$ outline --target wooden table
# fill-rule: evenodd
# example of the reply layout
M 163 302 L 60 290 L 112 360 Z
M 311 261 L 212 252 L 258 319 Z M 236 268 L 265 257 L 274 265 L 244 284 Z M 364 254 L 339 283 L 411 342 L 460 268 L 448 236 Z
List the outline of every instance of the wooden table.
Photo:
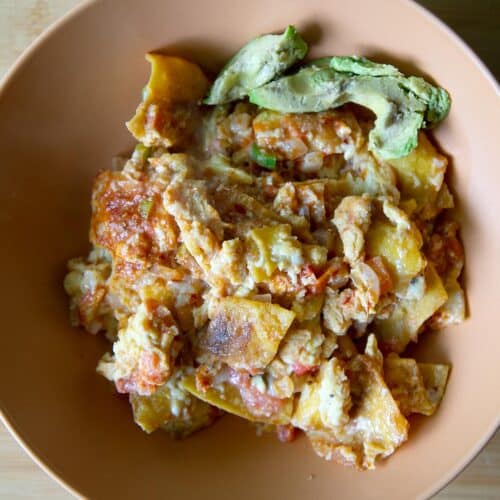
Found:
M 500 41 L 498 20 L 500 16 L 500 0 L 477 0 L 473 2 L 466 0 L 421 0 L 420 2 L 443 19 L 468 42 L 490 68 L 498 79 L 500 75 Z M 78 0 L 0 0 L 0 78 L 30 42 L 51 23 L 79 2 Z M 0 424 L 0 498 L 5 499 L 21 498 L 70 499 L 70 495 L 50 478 L 30 460 L 4 428 Z M 497 433 L 488 445 L 463 473 L 435 497 L 441 500 L 477 499 L 488 500 L 500 499 L 500 432 Z

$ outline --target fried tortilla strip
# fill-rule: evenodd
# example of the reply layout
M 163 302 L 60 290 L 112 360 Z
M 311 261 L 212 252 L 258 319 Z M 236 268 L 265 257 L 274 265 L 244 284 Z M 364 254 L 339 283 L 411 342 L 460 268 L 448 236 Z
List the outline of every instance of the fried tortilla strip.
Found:
M 427 363 L 419 363 L 418 365 L 423 378 L 423 382 L 427 392 L 427 396 L 432 408 L 431 415 L 435 412 L 443 397 L 445 391 L 450 369 L 448 365 Z
M 403 289 L 416 276 L 425 268 L 426 261 L 421 251 L 422 243 L 422 237 L 418 229 L 410 221 L 404 212 L 391 203 L 386 201 L 383 205 L 384 218 L 380 217 L 373 221 L 365 236 L 366 242 L 366 254 L 370 257 L 380 256 L 388 266 L 389 272 L 396 291 Z
M 401 358 L 395 354 L 391 353 L 384 359 L 384 378 L 403 415 L 409 415 L 413 413 L 418 413 L 429 416 L 435 412 L 443 396 L 447 380 L 449 369 L 447 365 L 427 363 L 421 364 L 410 358 Z
M 427 396 L 427 393 L 419 367 L 415 360 L 410 358 L 400 358 L 397 354 L 391 353 L 384 359 L 384 377 L 387 384 L 402 413 L 406 416 L 416 412 L 425 415 L 431 415 L 434 410 Z
M 442 282 L 431 263 L 428 263 L 424 276 L 425 280 L 425 290 L 422 297 L 418 297 L 413 299 L 403 298 L 396 304 L 390 316 L 386 319 L 379 319 L 374 322 L 375 332 L 380 343 L 384 351 L 399 353 L 403 351 L 410 341 L 416 341 L 421 327 L 447 300 L 447 294 Z
M 332 359 L 322 364 L 319 374 L 313 383 L 305 385 L 297 404 L 292 420 L 293 425 L 306 431 L 324 431 L 328 429 L 334 430 L 346 424 L 349 420 L 349 411 L 352 405 L 350 393 L 350 384 L 345 372 L 343 362 L 336 358 Z
M 200 429 L 211 425 L 219 413 L 217 409 L 193 396 L 180 386 L 176 377 L 160 387 L 151 396 L 143 396 L 136 394 L 131 394 L 129 398 L 133 411 L 135 421 L 145 432 L 150 433 L 161 427 L 177 438 L 183 438 Z
M 345 372 L 350 385 L 352 406 L 349 412 L 349 420 L 344 424 L 345 417 L 341 420 L 337 419 L 337 425 L 324 425 L 328 422 L 323 418 L 319 420 L 317 414 L 312 413 L 312 418 L 303 418 L 307 413 L 308 404 L 301 404 L 302 395 L 292 422 L 305 430 L 316 453 L 326 460 L 335 460 L 347 465 L 351 465 L 361 469 L 373 469 L 377 458 L 390 456 L 407 438 L 408 423 L 400 411 L 384 381 L 380 364 L 380 357 L 375 338 L 371 335 L 365 354 L 355 356 L 346 363 Z M 337 399 L 338 387 L 336 391 L 331 391 L 333 399 Z M 322 407 L 316 403 L 316 407 Z
M 276 354 L 280 343 L 288 330 L 295 317 L 295 313 L 275 304 L 235 297 L 228 297 L 220 300 L 209 314 L 210 322 L 207 330 L 200 335 L 198 347 L 198 352 L 215 356 L 218 360 L 227 364 L 232 368 L 246 370 L 251 373 L 256 373 L 265 368 L 272 360 Z
M 209 404 L 227 412 L 245 419 L 255 422 L 283 425 L 289 423 L 293 409 L 293 401 L 291 398 L 283 400 L 278 400 L 275 413 L 259 413 L 254 411 L 246 405 L 244 400 L 241 395 L 239 389 L 234 385 L 226 382 L 221 384 L 217 387 L 209 387 L 203 391 L 198 388 L 194 376 L 185 376 L 181 382 L 181 386 L 192 395 Z
M 160 54 L 147 54 L 146 58 L 151 64 L 151 72 L 149 81 L 143 92 L 143 100 L 138 107 L 134 116 L 126 125 L 134 137 L 147 146 L 160 146 L 169 147 L 175 145 L 183 144 L 192 132 L 199 116 L 198 103 L 208 87 L 208 81 L 200 68 L 195 64 L 184 59 Z
M 432 210 L 437 200 L 441 188 L 443 184 L 444 176 L 447 166 L 447 158 L 439 154 L 424 133 L 420 132 L 418 138 L 418 146 L 409 154 L 401 158 L 393 159 L 387 161 L 396 170 L 403 200 L 414 199 L 416 202 L 416 209 L 424 219 L 426 219 L 435 215 L 435 210 Z

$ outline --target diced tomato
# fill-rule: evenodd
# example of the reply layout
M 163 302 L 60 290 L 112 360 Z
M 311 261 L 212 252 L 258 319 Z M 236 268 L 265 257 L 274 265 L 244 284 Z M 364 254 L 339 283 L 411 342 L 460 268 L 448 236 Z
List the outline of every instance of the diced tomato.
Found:
M 115 380 L 115 384 L 116 388 L 119 393 L 136 393 L 142 395 L 150 395 L 161 385 L 166 382 L 170 374 L 169 369 L 162 366 L 160 358 L 158 354 L 154 352 L 144 352 L 140 358 L 138 365 L 129 376 Z
M 308 291 L 315 288 L 317 282 L 317 278 L 315 273 L 314 268 L 311 264 L 307 264 L 301 269 L 300 274 L 300 282 L 303 286 L 307 288 Z
M 207 389 L 211 386 L 213 382 L 213 378 L 206 367 L 202 365 L 196 371 L 195 377 L 196 385 L 197 389 L 202 392 L 206 392 Z
M 293 365 L 293 371 L 296 375 L 300 376 L 308 374 L 312 374 L 318 371 L 319 367 L 318 365 L 309 366 L 296 363 L 296 364 Z
M 343 262 L 333 261 L 335 262 L 330 263 L 326 269 L 317 279 L 314 285 L 309 286 L 310 293 L 316 295 L 323 294 L 327 285 L 332 285 L 337 289 L 337 285 L 341 286 L 348 280 L 348 270 L 347 265 Z
M 252 385 L 250 375 L 248 372 L 242 371 L 231 370 L 229 377 L 229 381 L 238 388 L 242 399 L 249 411 L 255 415 L 268 418 L 279 413 L 284 404 L 284 400 L 272 396 L 267 393 L 259 391 L 257 388 Z

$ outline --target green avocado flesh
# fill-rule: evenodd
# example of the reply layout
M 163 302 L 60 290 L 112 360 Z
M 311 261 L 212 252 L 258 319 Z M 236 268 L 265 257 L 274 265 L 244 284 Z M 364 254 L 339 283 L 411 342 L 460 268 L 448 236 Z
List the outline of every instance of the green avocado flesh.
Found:
M 205 104 L 214 105 L 226 103 L 243 98 L 253 89 L 263 85 L 274 79 L 295 63 L 306 55 L 308 48 L 306 43 L 297 32 L 293 26 L 289 26 L 282 35 L 264 35 L 250 41 L 233 56 L 223 69 L 212 86 L 204 102 Z
M 369 135 L 369 148 L 383 159 L 403 157 L 410 153 L 417 145 L 418 130 L 424 126 L 434 124 L 442 120 L 448 113 L 450 105 L 449 95 L 445 90 L 431 85 L 421 78 L 404 76 L 393 66 L 374 63 L 364 58 L 354 57 L 332 57 L 327 65 L 327 59 L 323 58 L 312 62 L 295 74 L 282 77 L 261 87 L 253 89 L 249 94 L 250 102 L 264 108 L 287 113 L 316 112 L 338 107 L 349 102 L 359 104 L 372 110 L 376 116 L 375 124 Z

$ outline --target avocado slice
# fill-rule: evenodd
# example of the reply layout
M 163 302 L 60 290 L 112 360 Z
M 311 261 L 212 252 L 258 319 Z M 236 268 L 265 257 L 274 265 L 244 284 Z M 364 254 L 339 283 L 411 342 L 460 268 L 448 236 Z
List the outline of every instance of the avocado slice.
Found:
M 419 77 L 412 76 L 405 78 L 401 78 L 400 83 L 405 89 L 416 95 L 419 99 L 425 103 L 427 107 L 425 115 L 425 121 L 427 126 L 432 126 L 445 119 L 449 112 L 451 105 L 451 101 L 450 96 L 446 90 L 440 87 L 434 86 Z
M 377 63 L 363 57 L 355 56 L 335 56 L 330 58 L 329 66 L 336 71 L 342 73 L 351 73 L 356 75 L 377 76 L 403 76 L 401 72 L 395 67 L 391 65 Z
M 372 110 L 376 116 L 375 124 L 369 135 L 369 149 L 384 159 L 404 157 L 416 147 L 418 140 L 418 130 L 428 124 L 436 123 L 446 116 L 450 105 L 449 96 L 445 90 L 434 87 L 420 78 L 402 76 L 394 67 L 387 65 L 379 65 L 363 58 L 332 58 L 327 69 L 323 59 L 319 65 L 313 63 L 290 76 L 282 77 L 250 92 L 249 97 L 251 102 L 265 108 L 287 113 L 298 112 L 316 112 L 337 107 L 350 102 L 364 106 Z M 342 68 L 341 72 L 334 68 Z
M 406 77 L 395 67 L 391 65 L 376 63 L 364 57 L 352 56 L 336 56 L 331 58 L 329 66 L 337 72 L 346 73 L 351 73 L 355 75 L 380 76 L 392 76 L 397 77 L 401 86 L 406 90 L 414 94 L 427 105 L 425 116 L 425 121 L 427 126 L 433 125 L 443 120 L 448 114 L 451 104 L 450 97 L 445 89 L 431 85 L 422 78 L 413 76 Z
M 293 26 L 288 26 L 282 35 L 264 35 L 252 40 L 239 50 L 225 66 L 217 77 L 204 101 L 205 104 L 214 105 L 226 103 L 245 97 L 251 89 L 261 86 L 271 81 L 307 54 L 308 46 Z
M 282 77 L 261 87 L 251 90 L 249 94 L 249 101 L 261 107 L 286 113 L 314 112 L 323 111 L 329 108 L 339 106 L 346 103 L 348 99 L 344 92 L 348 77 L 337 74 L 332 70 L 313 64 L 311 66 L 307 66 L 290 76 Z
M 301 66 L 303 68 L 308 67 L 325 68 L 329 68 L 332 57 L 322 57 L 320 58 L 319 58 L 304 62 Z

